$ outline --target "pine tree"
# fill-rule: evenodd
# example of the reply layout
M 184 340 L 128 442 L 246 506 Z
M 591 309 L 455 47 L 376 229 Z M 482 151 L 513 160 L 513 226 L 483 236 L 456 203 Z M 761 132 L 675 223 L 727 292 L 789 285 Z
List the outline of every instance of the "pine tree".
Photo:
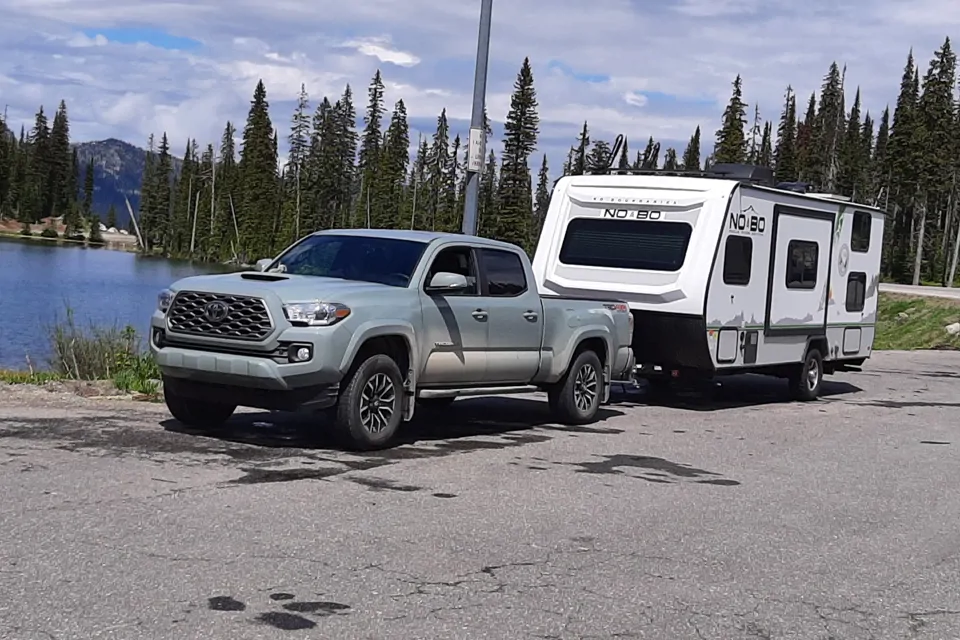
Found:
M 95 246 L 104 244 L 104 241 L 100 227 L 101 223 L 100 219 L 98 215 L 94 215 L 89 219 L 90 223 L 90 230 L 87 239 L 88 243 Z
M 111 203 L 107 214 L 106 223 L 105 223 L 108 229 L 114 228 L 113 229 L 117 228 L 117 213 L 115 205 Z
M 816 94 L 812 93 L 808 102 L 807 109 L 803 120 L 797 127 L 796 149 L 797 167 L 797 176 L 800 181 L 809 182 L 815 178 L 818 164 L 816 152 L 816 111 L 817 107 Z
M 157 166 L 154 175 L 154 184 L 151 190 L 149 235 L 145 240 L 151 250 L 161 248 L 169 251 L 171 224 L 172 192 L 172 161 L 169 142 L 165 132 L 161 135 L 161 140 L 158 150 Z
M 260 79 L 255 89 L 243 134 L 243 146 L 238 170 L 241 182 L 242 204 L 237 211 L 240 233 L 239 253 L 241 261 L 262 259 L 271 256 L 274 242 L 273 234 L 278 181 L 276 152 L 273 127 L 270 118 L 265 86 Z
M 777 132 L 778 139 L 774 156 L 775 175 L 778 182 L 793 182 L 798 180 L 797 131 L 796 97 L 791 86 L 787 86 L 786 93 Z
M 92 156 L 88 162 L 85 173 L 84 180 L 84 195 L 82 207 L 85 218 L 89 219 L 92 213 L 94 190 L 94 162 Z
M 424 188 L 422 194 L 424 204 L 425 224 L 425 229 L 440 231 L 451 231 L 454 224 L 453 219 L 453 203 L 447 200 L 447 192 L 444 187 L 450 166 L 449 139 L 449 126 L 445 108 L 437 118 L 437 127 L 433 135 L 427 156 Z
M 773 168 L 772 128 L 772 124 L 768 121 L 764 125 L 761 137 L 760 146 L 757 159 L 757 165 L 770 168 Z
M 917 72 L 911 49 L 902 75 L 900 89 L 892 119 L 888 144 L 889 169 L 891 176 L 889 187 L 891 191 L 890 200 L 893 206 L 892 217 L 885 226 L 888 240 L 884 244 L 887 254 L 884 261 L 888 275 L 898 282 L 906 281 L 913 232 L 912 209 L 917 196 L 919 153 L 917 146 L 917 110 L 919 95 Z
M 733 89 L 730 100 L 723 114 L 722 126 L 716 133 L 716 141 L 713 155 L 716 163 L 742 163 L 746 160 L 747 152 L 747 144 L 744 133 L 746 106 L 742 98 L 742 79 L 738 74 L 733 83 Z
M 665 171 L 678 171 L 679 166 L 676 149 L 671 147 L 666 150 L 664 158 L 663 169 Z
M 591 142 L 587 122 L 585 121 L 582 128 L 577 144 L 573 151 L 573 161 L 571 166 L 570 175 L 584 175 L 587 169 L 589 149 Z
M 381 205 L 373 190 L 381 152 L 382 136 L 381 128 L 384 111 L 384 87 L 379 69 L 375 73 L 368 90 L 368 103 L 364 118 L 364 128 L 360 144 L 357 170 L 360 177 L 360 190 L 358 195 L 354 226 L 367 227 L 374 217 L 382 220 L 383 216 L 380 212 Z
M 611 147 L 606 141 L 600 140 L 595 140 L 587 158 L 587 172 L 602 172 L 610 165 L 611 161 L 612 151 Z
M 551 190 L 549 180 L 549 171 L 547 157 L 544 153 L 538 175 L 538 179 L 534 199 L 534 208 L 530 242 L 528 246 L 536 247 L 541 233 L 543 224 L 548 210 L 551 198 Z
M 701 151 L 701 131 L 698 125 L 690 139 L 682 157 L 682 166 L 685 171 L 701 171 L 700 157 Z
M 840 152 L 845 125 L 845 103 L 843 90 L 846 67 L 841 71 L 836 62 L 833 61 L 823 81 L 819 107 L 817 112 L 813 143 L 817 160 L 812 167 L 812 179 L 824 192 L 835 192 L 838 188 L 837 181 L 839 176 Z
M 530 237 L 530 221 L 532 217 L 532 183 L 528 160 L 536 147 L 539 130 L 538 104 L 534 87 L 534 79 L 529 59 L 525 58 L 515 82 L 509 110 L 504 123 L 504 142 L 501 172 L 498 193 L 499 209 L 493 237 L 522 246 L 526 245 Z
M 395 105 L 384 138 L 383 150 L 380 160 L 380 168 L 376 176 L 377 182 L 375 187 L 381 206 L 377 209 L 378 216 L 374 221 L 374 226 L 381 228 L 404 228 L 410 224 L 406 209 L 400 205 L 404 202 L 405 181 L 409 162 L 409 129 L 406 106 L 401 98 Z

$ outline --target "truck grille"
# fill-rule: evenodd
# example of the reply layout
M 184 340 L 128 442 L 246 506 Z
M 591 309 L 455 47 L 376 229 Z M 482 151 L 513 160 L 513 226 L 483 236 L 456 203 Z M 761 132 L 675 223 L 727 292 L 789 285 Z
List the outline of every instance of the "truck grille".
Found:
M 273 329 L 273 324 L 263 300 L 253 297 L 189 291 L 182 291 L 177 294 L 168 313 L 168 323 L 171 332 L 248 341 L 259 341 L 265 339 Z

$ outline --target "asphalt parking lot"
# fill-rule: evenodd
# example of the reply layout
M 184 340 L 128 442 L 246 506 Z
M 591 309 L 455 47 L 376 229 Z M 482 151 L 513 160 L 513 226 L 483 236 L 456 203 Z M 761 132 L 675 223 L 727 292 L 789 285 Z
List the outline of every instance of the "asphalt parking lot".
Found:
M 599 424 L 571 429 L 549 425 L 545 403 L 535 398 L 470 399 L 441 414 L 421 415 L 398 448 L 367 456 L 333 451 L 318 425 L 268 414 L 242 413 L 221 438 L 183 433 L 160 405 L 81 397 L 26 387 L 0 388 L 0 638 L 45 639 L 480 638 L 832 639 L 960 637 L 960 494 L 954 490 L 958 474 L 960 353 L 877 353 L 862 373 L 833 376 L 816 404 L 789 403 L 783 382 L 754 378 L 731 379 L 712 399 L 694 396 L 658 403 L 638 392 L 617 396 Z

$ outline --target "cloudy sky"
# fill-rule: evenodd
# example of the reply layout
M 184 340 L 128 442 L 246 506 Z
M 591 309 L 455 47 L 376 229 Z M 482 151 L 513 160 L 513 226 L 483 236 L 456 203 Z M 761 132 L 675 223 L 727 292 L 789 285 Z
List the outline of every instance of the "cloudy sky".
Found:
M 205 144 L 218 138 L 228 118 L 241 128 L 257 79 L 265 81 L 274 123 L 285 134 L 296 95 L 303 82 L 313 100 L 338 96 L 348 82 L 354 87 L 359 111 L 364 107 L 367 84 L 378 67 L 386 80 L 388 105 L 403 97 L 411 117 L 412 138 L 432 132 L 439 110 L 446 108 L 456 131 L 465 132 L 469 122 L 479 0 L 201 0 L 191 3 L 167 0 L 0 0 L 0 102 L 7 105 L 10 125 L 28 122 L 41 104 L 51 111 L 65 98 L 71 118 L 74 141 L 116 137 L 144 146 L 150 133 L 167 132 L 178 155 L 190 136 Z M 735 75 L 743 74 L 746 102 L 759 105 L 763 116 L 775 120 L 788 82 L 805 98 L 818 87 L 832 59 L 848 65 L 848 93 L 861 86 L 866 107 L 876 113 L 894 100 L 907 51 L 913 46 L 923 67 L 946 36 L 960 33 L 960 3 L 955 0 L 598 0 L 495 0 L 487 108 L 495 122 L 506 116 L 511 88 L 524 56 L 532 60 L 542 122 L 540 147 L 556 169 L 586 119 L 595 135 L 611 140 L 620 132 L 629 136 L 633 150 L 651 135 L 680 151 L 697 124 L 704 128 L 704 154 L 708 153 Z

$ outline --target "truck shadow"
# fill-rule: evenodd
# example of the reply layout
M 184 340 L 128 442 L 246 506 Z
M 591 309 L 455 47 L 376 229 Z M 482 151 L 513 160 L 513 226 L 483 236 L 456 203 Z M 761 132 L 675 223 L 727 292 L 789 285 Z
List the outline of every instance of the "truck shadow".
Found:
M 546 401 L 512 397 L 481 397 L 457 400 L 452 406 L 442 409 L 418 408 L 413 420 L 401 426 L 393 448 L 371 454 L 403 457 L 402 447 L 413 445 L 436 445 L 446 452 L 501 448 L 551 440 L 553 432 L 576 434 L 620 434 L 623 430 L 604 426 L 602 422 L 609 418 L 623 415 L 622 411 L 602 406 L 595 423 L 581 426 L 558 425 L 553 421 Z M 170 418 L 159 423 L 168 432 L 194 436 L 205 436 L 226 442 L 271 448 L 344 450 L 330 429 L 329 418 L 322 414 L 271 412 L 246 412 L 236 414 L 218 430 L 192 429 Z
M 793 402 L 789 394 L 786 381 L 768 376 L 745 374 L 734 376 L 725 376 L 714 382 L 702 384 L 699 388 L 682 389 L 666 392 L 655 391 L 644 383 L 637 389 L 613 387 L 611 394 L 611 406 L 655 406 L 705 412 L 777 404 L 787 404 Z M 864 391 L 860 387 L 844 381 L 825 379 L 822 383 L 820 397 L 828 400 L 839 399 Z

